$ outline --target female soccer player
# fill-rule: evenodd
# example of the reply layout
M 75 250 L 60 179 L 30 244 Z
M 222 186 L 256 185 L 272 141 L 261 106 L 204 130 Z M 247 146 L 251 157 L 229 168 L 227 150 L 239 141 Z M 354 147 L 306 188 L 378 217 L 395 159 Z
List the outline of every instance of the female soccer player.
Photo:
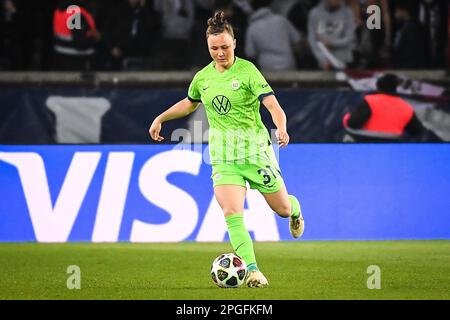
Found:
M 261 102 L 268 109 L 277 128 L 276 135 L 279 146 L 284 148 L 290 142 L 286 127 L 286 117 L 271 88 L 257 68 L 250 62 L 235 56 L 234 52 L 236 45 L 232 26 L 225 20 L 223 11 L 218 11 L 208 21 L 206 36 L 209 51 L 213 61 L 195 75 L 190 85 L 187 97 L 175 104 L 156 118 L 149 129 L 149 133 L 152 139 L 160 142 L 164 139 L 160 134 L 163 122 L 183 117 L 195 111 L 201 102 L 205 107 L 210 128 L 209 135 L 210 159 L 212 166 L 212 177 L 215 196 L 223 211 L 227 225 L 231 244 L 237 255 L 244 259 L 248 267 L 248 274 L 246 282 L 249 287 L 268 287 L 268 281 L 258 268 L 255 257 L 252 240 L 244 224 L 243 215 L 247 181 L 251 188 L 259 190 L 271 208 L 281 217 L 290 218 L 290 232 L 295 239 L 303 235 L 304 223 L 299 202 L 295 196 L 288 194 L 282 178 L 280 170 L 272 149 L 268 132 L 261 120 L 259 110 Z

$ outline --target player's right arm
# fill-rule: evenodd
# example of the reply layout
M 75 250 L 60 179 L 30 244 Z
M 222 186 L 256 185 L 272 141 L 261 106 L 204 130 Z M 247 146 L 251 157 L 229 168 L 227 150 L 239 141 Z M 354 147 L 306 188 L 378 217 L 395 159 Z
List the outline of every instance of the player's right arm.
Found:
M 200 103 L 196 101 L 192 101 L 186 98 L 181 100 L 168 109 L 157 117 L 154 120 L 149 129 L 149 133 L 152 139 L 161 142 L 164 138 L 160 134 L 161 128 L 163 123 L 167 121 L 184 117 L 188 115 L 196 110 Z
M 199 72 L 194 76 L 194 77 L 190 84 L 186 98 L 178 102 L 157 117 L 153 122 L 149 130 L 149 133 L 152 139 L 159 142 L 164 139 L 160 134 L 161 128 L 163 122 L 184 117 L 195 111 L 201 102 L 201 96 L 199 88 L 199 82 L 201 81 L 202 77 Z

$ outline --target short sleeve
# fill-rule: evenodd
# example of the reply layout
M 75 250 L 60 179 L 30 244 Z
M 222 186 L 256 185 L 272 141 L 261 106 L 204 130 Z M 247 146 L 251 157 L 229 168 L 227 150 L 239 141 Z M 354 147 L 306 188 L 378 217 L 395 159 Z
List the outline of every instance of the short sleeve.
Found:
M 201 95 L 199 89 L 199 78 L 198 73 L 197 73 L 192 80 L 189 87 L 188 92 L 187 98 L 191 101 L 194 102 L 201 102 Z
M 257 96 L 260 101 L 262 101 L 264 97 L 271 95 L 275 94 L 274 93 L 272 89 L 264 77 L 258 69 L 252 64 L 252 70 L 250 76 L 250 88 L 253 93 Z

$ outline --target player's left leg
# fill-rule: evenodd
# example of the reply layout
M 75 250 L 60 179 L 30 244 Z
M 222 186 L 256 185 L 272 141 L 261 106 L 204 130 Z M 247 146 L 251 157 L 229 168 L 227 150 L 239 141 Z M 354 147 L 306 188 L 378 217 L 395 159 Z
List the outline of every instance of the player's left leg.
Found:
M 304 231 L 304 222 L 299 201 L 295 196 L 289 195 L 283 182 L 278 191 L 271 193 L 265 193 L 260 191 L 261 193 L 272 210 L 282 217 L 290 217 L 290 231 L 291 235 L 295 238 L 301 237 Z
M 272 148 L 268 148 L 266 151 L 259 154 L 254 158 L 249 160 L 253 161 L 245 166 L 245 179 L 249 182 L 251 189 L 257 189 L 261 193 L 272 210 L 282 217 L 286 218 L 290 217 L 290 232 L 294 238 L 298 238 L 303 234 L 304 228 L 304 221 L 302 215 L 299 200 L 294 196 L 288 194 L 277 162 Z

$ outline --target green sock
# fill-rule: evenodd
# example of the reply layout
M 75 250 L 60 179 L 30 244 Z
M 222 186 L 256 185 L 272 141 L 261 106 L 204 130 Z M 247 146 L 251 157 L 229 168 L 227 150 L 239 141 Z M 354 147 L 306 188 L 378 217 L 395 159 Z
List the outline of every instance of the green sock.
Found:
M 253 248 L 253 243 L 249 233 L 246 228 L 244 223 L 243 214 L 234 214 L 225 218 L 227 224 L 230 241 L 234 250 L 238 256 L 242 258 L 245 262 L 249 271 L 258 270 L 255 256 Z
M 292 208 L 291 217 L 294 218 L 294 219 L 299 217 L 300 213 L 300 205 L 298 200 L 295 196 L 291 195 L 288 196 Z

